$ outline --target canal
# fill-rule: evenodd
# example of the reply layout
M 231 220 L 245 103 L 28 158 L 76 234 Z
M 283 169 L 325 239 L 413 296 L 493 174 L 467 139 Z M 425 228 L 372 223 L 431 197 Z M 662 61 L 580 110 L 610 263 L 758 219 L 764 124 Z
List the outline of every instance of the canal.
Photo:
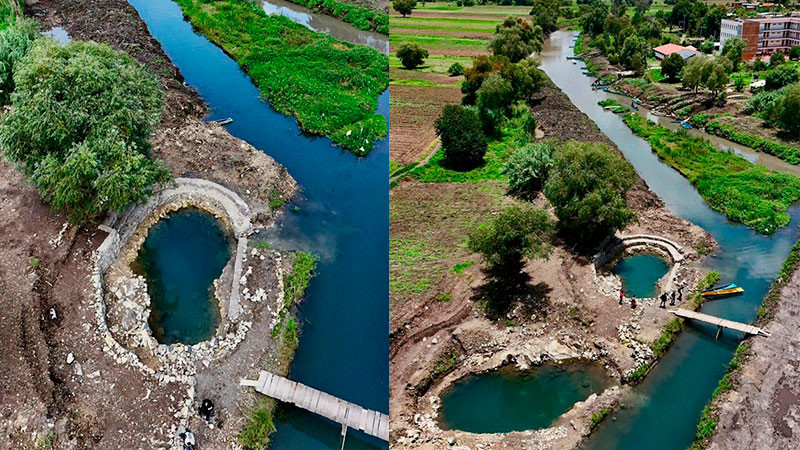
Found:
M 180 7 L 171 0 L 130 0 L 172 61 L 181 71 L 187 83 L 194 87 L 210 107 L 209 119 L 231 117 L 235 121 L 226 127 L 231 133 L 265 152 L 285 167 L 301 186 L 302 193 L 286 210 L 274 228 L 268 231 L 270 243 L 282 248 L 305 250 L 320 255 L 318 269 L 300 309 L 302 333 L 290 378 L 364 407 L 388 413 L 388 159 L 388 140 L 379 141 L 367 157 L 359 158 L 333 145 L 327 138 L 303 136 L 294 119 L 275 112 L 268 103 L 261 101 L 258 90 L 236 63 L 184 21 Z M 278 418 L 277 429 L 272 441 L 272 449 L 319 449 L 340 448 L 339 426 L 294 408 L 286 408 L 286 413 Z M 355 432 L 349 432 L 346 449 L 385 448 L 387 444 Z M 379 98 L 378 112 L 388 118 L 388 91 Z
M 796 203 L 790 208 L 791 224 L 770 236 L 763 236 L 741 225 L 729 221 L 721 214 L 707 206 L 691 184 L 676 171 L 658 160 L 647 142 L 633 134 L 619 116 L 605 111 L 596 103 L 610 96 L 604 92 L 591 90 L 592 79 L 582 74 L 580 65 L 565 59 L 573 54 L 571 30 L 552 33 L 541 54 L 541 67 L 578 108 L 589 116 L 620 149 L 653 191 L 663 200 L 671 212 L 700 226 L 712 234 L 719 244 L 719 249 L 706 259 L 705 266 L 721 273 L 722 280 L 735 282 L 745 288 L 745 295 L 703 305 L 703 312 L 738 321 L 752 322 L 765 295 L 798 236 L 800 209 Z M 616 421 L 607 421 L 594 432 L 585 447 L 592 449 L 684 449 L 692 443 L 700 413 L 723 374 L 741 337 L 728 332 L 717 342 L 711 327 L 693 325 L 682 333 L 672 348 L 644 381 L 634 389 L 634 397 L 625 401 L 627 408 L 615 412 Z

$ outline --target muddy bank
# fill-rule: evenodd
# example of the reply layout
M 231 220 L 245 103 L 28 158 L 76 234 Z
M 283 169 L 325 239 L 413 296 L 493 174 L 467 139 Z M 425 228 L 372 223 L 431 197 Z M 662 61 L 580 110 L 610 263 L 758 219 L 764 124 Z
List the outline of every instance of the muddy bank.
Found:
M 743 345 L 747 346 L 746 362 L 730 376 L 734 388 L 720 396 L 710 405 L 717 424 L 714 437 L 701 443 L 701 448 L 718 449 L 792 448 L 800 447 L 800 351 L 798 347 L 797 330 L 800 326 L 800 271 L 795 270 L 786 283 L 781 287 L 771 311 L 772 320 L 762 326 L 770 333 L 770 337 L 752 337 L 744 341 Z M 796 257 L 796 248 L 789 258 Z
M 393 424 L 390 442 L 393 449 L 438 448 L 453 445 L 510 448 L 575 448 L 591 430 L 592 414 L 603 409 L 615 409 L 628 386 L 619 382 L 640 367 L 656 362 L 650 346 L 673 316 L 659 307 L 655 299 L 642 299 L 634 310 L 627 301 L 619 305 L 620 278 L 594 265 L 590 256 L 576 253 L 567 243 L 558 241 L 554 253 L 546 260 L 529 261 L 523 270 L 529 279 L 523 293 L 519 292 L 515 304 L 498 320 L 488 319 L 476 299 L 490 287 L 478 254 L 471 254 L 462 246 L 466 235 L 441 236 L 449 230 L 463 228 L 463 222 L 481 222 L 516 200 L 508 197 L 504 186 L 445 183 L 423 184 L 405 179 L 390 191 L 391 238 L 401 246 L 411 242 L 440 248 L 444 258 L 436 262 L 424 260 L 426 280 L 431 281 L 435 266 L 444 266 L 444 274 L 426 294 L 394 294 L 390 314 L 390 402 Z M 602 393 L 578 403 L 546 429 L 512 433 L 478 434 L 442 429 L 438 421 L 441 394 L 463 377 L 494 370 L 510 363 L 525 371 L 546 362 L 567 359 L 598 360 L 617 383 Z M 679 244 L 686 258 L 677 272 L 677 284 L 685 286 L 687 295 L 700 276 L 696 263 L 703 257 L 695 249 L 716 247 L 713 238 L 700 228 L 670 213 L 641 179 L 628 194 L 628 203 L 637 213 L 638 221 L 624 230 L 622 234 L 651 234 L 665 237 Z M 579 111 L 558 88 L 549 83 L 529 102 L 545 139 L 576 140 L 613 144 L 586 115 Z M 438 233 L 427 233 L 425 224 L 434 217 L 441 229 Z M 459 273 L 452 268 L 463 261 L 475 261 Z M 686 294 L 678 307 L 690 308 Z M 546 200 L 541 197 L 535 203 L 548 208 Z M 468 206 L 480 202 L 482 209 Z M 444 364 L 455 354 L 454 362 Z M 447 198 L 447 207 L 439 204 Z
M 206 442 L 230 442 L 245 411 L 255 400 L 254 394 L 237 389 L 239 375 L 252 377 L 260 367 L 285 373 L 292 355 L 281 354 L 278 341 L 256 347 L 246 338 L 227 358 L 235 367 L 222 362 L 198 363 L 196 385 L 158 380 L 104 350 L 110 346 L 97 332 L 99 325 L 95 316 L 91 283 L 93 254 L 108 234 L 97 229 L 97 223 L 78 228 L 68 226 L 66 216 L 41 202 L 35 189 L 5 161 L 0 161 L 0 315 L 0 337 L 6 346 L 0 370 L 0 448 L 30 448 L 46 444 L 58 449 L 87 448 L 170 448 L 183 417 L 194 421 L 200 395 L 218 399 L 219 424 L 215 429 L 196 433 Z M 254 223 L 270 224 L 275 214 L 268 202 L 278 197 L 289 199 L 298 187 L 286 170 L 265 154 L 227 133 L 221 126 L 202 122 L 206 109 L 198 95 L 183 84 L 182 78 L 133 8 L 125 0 L 43 1 L 27 7 L 25 13 L 39 20 L 44 30 L 61 25 L 73 40 L 95 40 L 127 52 L 159 76 L 166 91 L 166 109 L 152 139 L 154 156 L 162 159 L 175 176 L 203 178 L 217 182 L 238 193 L 251 208 Z M 280 290 L 281 256 L 275 252 L 262 250 L 250 256 L 243 268 L 255 274 L 240 287 L 254 293 L 260 287 L 274 295 Z M 260 340 L 274 319 L 268 307 L 243 297 L 254 327 L 262 325 L 255 337 Z

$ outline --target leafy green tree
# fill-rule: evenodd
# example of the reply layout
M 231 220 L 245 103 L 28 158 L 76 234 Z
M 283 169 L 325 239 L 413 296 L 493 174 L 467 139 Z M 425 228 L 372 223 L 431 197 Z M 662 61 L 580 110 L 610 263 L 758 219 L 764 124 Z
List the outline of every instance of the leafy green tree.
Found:
M 490 265 L 494 275 L 498 277 L 513 276 L 519 273 L 523 265 L 523 258 L 538 259 L 547 257 L 552 251 L 551 239 L 554 226 L 553 222 L 546 211 L 538 208 L 518 206 L 512 206 L 498 215 L 492 220 L 478 226 L 469 233 L 468 246 L 471 251 L 481 253 L 486 262 Z
M 710 58 L 702 55 L 698 55 L 690 58 L 683 69 L 682 82 L 683 86 L 691 89 L 695 92 L 697 92 L 698 87 L 704 82 L 703 73 Z
M 508 17 L 501 24 L 497 25 L 496 30 L 488 45 L 490 51 L 497 56 L 501 55 L 506 57 L 513 63 L 529 57 L 533 53 L 541 50 L 544 42 L 544 35 L 541 27 L 532 25 L 521 18 Z
M 765 77 L 765 90 L 774 90 L 800 81 L 800 74 L 796 68 L 790 65 L 781 65 L 768 71 Z
M 7 104 L 10 100 L 10 96 L 14 89 L 13 71 L 15 65 L 29 50 L 32 46 L 35 38 L 39 35 L 39 28 L 38 24 L 35 20 L 19 17 L 9 18 L 10 22 L 8 26 L 0 31 L 0 105 Z
M 398 12 L 404 17 L 410 15 L 417 5 L 417 0 L 394 0 L 392 4 L 393 8 Z
M 512 65 L 507 57 L 503 56 L 492 56 L 483 55 L 473 58 L 473 64 L 465 73 L 465 78 L 461 86 L 461 90 L 464 95 L 461 102 L 466 105 L 474 105 L 477 99 L 477 92 L 480 88 L 485 78 L 491 73 L 495 71 L 503 73 L 509 73 L 512 69 Z
M 477 93 L 477 105 L 482 123 L 484 132 L 488 135 L 492 135 L 498 131 L 501 123 L 509 111 L 514 99 L 514 90 L 511 82 L 506 79 L 498 72 L 492 72 L 485 80 Z
M 459 76 L 464 75 L 465 71 L 463 65 L 458 62 L 454 62 L 448 69 L 447 71 L 450 76 Z
M 622 229 L 634 219 L 635 215 L 627 206 L 626 195 L 637 179 L 636 174 L 631 165 L 616 152 L 604 144 L 570 141 L 555 150 L 553 165 L 545 185 L 544 194 L 554 208 L 559 221 L 559 226 L 583 243 L 598 243 L 600 239 Z
M 787 131 L 795 137 L 800 137 L 800 83 L 796 83 L 788 86 L 786 93 L 781 103 L 782 106 L 779 118 L 779 123 L 782 128 Z
M 785 64 L 786 60 L 784 53 L 779 51 L 771 55 L 770 62 L 770 68 L 774 68 L 779 66 Z
M 636 35 L 632 35 L 625 39 L 620 55 L 620 62 L 626 69 L 633 70 L 640 74 L 644 72 L 646 61 L 650 48 L 644 38 Z
M 443 109 L 441 114 L 436 120 L 434 125 L 437 134 L 440 138 L 446 162 L 450 165 L 457 168 L 472 168 L 482 163 L 487 147 L 486 139 L 482 131 L 481 120 L 476 112 L 468 108 L 458 105 L 446 105 Z
M 794 61 L 800 59 L 800 46 L 792 46 L 789 53 L 789 58 Z
M 544 83 L 546 78 L 545 74 L 538 68 L 538 60 L 526 59 L 510 66 L 509 70 L 503 74 L 510 79 L 514 92 L 514 100 L 526 100 L 531 97 L 534 93 L 538 92 Z
M 417 44 L 405 43 L 400 45 L 396 52 L 396 55 L 400 60 L 404 68 L 412 70 L 423 64 L 428 55 L 428 51 Z
M 673 82 L 677 80 L 686 63 L 684 59 L 678 53 L 673 53 L 664 58 L 661 63 L 661 72 L 668 80 Z
M 557 20 L 560 14 L 561 0 L 532 0 L 532 8 L 529 14 L 533 17 L 534 24 L 539 26 L 545 33 L 549 33 L 557 29 Z
M 604 27 L 608 14 L 608 9 L 606 5 L 601 3 L 593 6 L 581 17 L 580 23 L 584 31 L 593 37 L 600 35 L 604 32 Z
M 553 163 L 553 155 L 554 147 L 551 142 L 542 142 L 540 143 L 529 143 L 516 150 L 508 159 L 504 167 L 504 174 L 508 176 L 510 189 L 514 193 L 524 198 L 534 198 L 539 191 L 543 188 Z
M 171 175 L 164 166 L 150 157 L 148 140 L 155 124 L 159 122 L 163 107 L 163 94 L 160 81 L 126 54 L 113 50 L 107 45 L 90 42 L 74 42 L 65 46 L 50 39 L 37 39 L 27 55 L 14 66 L 15 90 L 11 97 L 13 108 L 0 121 L 0 148 L 38 188 L 41 196 L 56 208 L 70 210 L 72 223 L 79 223 L 92 218 L 109 209 L 121 211 L 131 203 L 145 199 L 151 192 L 152 185 L 169 181 Z
M 746 46 L 746 41 L 737 37 L 726 40 L 722 52 L 722 56 L 723 56 L 730 60 L 733 66 L 733 71 L 738 71 L 738 67 L 742 60 L 744 50 Z
M 724 66 L 719 62 L 713 62 L 712 64 L 710 73 L 704 81 L 705 87 L 712 92 L 713 99 L 716 99 L 720 92 L 724 90 L 728 82 L 728 76 Z

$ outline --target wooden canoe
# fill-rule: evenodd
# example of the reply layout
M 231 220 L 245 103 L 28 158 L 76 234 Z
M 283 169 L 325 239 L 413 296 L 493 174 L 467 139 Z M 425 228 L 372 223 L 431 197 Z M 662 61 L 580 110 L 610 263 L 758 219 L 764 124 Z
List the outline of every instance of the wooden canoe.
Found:
M 740 294 L 744 292 L 743 288 L 732 283 L 724 286 L 715 287 L 702 291 L 701 296 L 704 297 L 720 297 Z

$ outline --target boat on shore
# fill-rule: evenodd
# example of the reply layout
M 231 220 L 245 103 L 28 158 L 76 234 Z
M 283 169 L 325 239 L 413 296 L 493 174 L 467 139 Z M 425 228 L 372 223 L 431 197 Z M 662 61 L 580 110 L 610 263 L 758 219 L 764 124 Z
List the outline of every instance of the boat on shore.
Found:
M 726 285 L 712 287 L 701 292 L 701 296 L 704 298 L 718 298 L 736 295 L 738 295 L 744 292 L 744 289 L 734 283 L 731 283 Z

